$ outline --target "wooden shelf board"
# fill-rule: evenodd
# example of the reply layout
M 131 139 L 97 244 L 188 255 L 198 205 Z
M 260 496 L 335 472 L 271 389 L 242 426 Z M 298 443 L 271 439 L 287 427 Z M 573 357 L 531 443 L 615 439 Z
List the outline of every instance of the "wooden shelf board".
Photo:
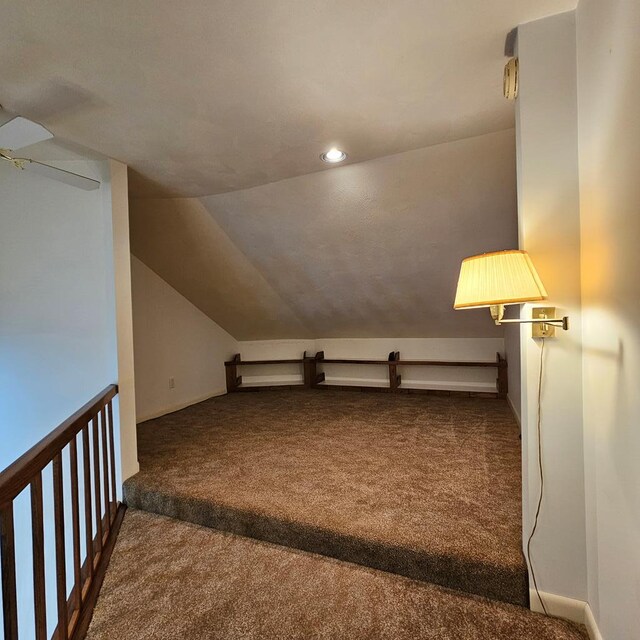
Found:
M 319 364 L 342 364 L 365 365 L 381 365 L 412 366 L 438 366 L 461 367 L 491 367 L 496 368 L 500 365 L 495 361 L 441 361 L 419 360 L 400 360 L 396 361 L 380 360 L 356 359 L 321 359 L 315 361 Z
M 264 360 L 242 361 L 237 362 L 235 361 L 229 361 L 225 362 L 225 366 L 229 366 L 236 365 L 234 366 L 255 365 L 284 364 L 303 364 L 304 360 L 300 359 L 282 359 L 278 360 Z

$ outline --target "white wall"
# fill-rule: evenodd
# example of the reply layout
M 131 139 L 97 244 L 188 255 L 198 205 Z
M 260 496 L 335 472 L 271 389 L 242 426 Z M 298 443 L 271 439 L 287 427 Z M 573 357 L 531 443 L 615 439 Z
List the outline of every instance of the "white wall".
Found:
M 518 40 L 521 80 L 517 122 L 521 245 L 531 252 L 552 299 L 572 319 L 572 329 L 550 345 L 543 405 L 543 437 L 547 486 L 539 546 L 534 559 L 544 591 L 587 601 L 585 617 L 593 637 L 616 640 L 637 638 L 640 621 L 640 470 L 638 463 L 640 398 L 636 390 L 640 372 L 640 300 L 638 282 L 640 263 L 637 241 L 640 236 L 640 190 L 637 173 L 640 165 L 640 84 L 637 71 L 640 61 L 640 5 L 634 0 L 581 0 L 576 12 L 519 27 Z M 535 441 L 531 437 L 537 369 L 532 363 L 537 349 L 523 332 L 523 428 L 525 432 L 525 497 L 530 509 L 535 487 L 530 464 Z M 576 221 L 576 186 L 579 192 L 579 215 Z M 577 476 L 582 466 L 582 487 Z
M 588 599 L 604 640 L 630 640 L 640 636 L 640 396 L 637 385 L 640 378 L 640 253 L 637 245 L 640 238 L 640 73 L 640 4 L 635 0 L 581 0 L 577 13 L 578 90 L 582 261 L 585 464 L 588 548 Z
M 242 341 L 238 343 L 238 349 L 244 360 L 259 359 L 300 358 L 305 350 L 311 355 L 323 349 L 327 358 L 387 359 L 390 351 L 400 351 L 401 358 L 466 361 L 495 361 L 497 351 L 504 355 L 504 343 L 502 338 L 472 338 L 468 339 L 426 338 L 407 338 L 347 339 L 326 338 L 313 340 Z M 402 384 L 407 387 L 472 391 L 496 391 L 496 370 L 492 368 L 399 367 L 398 371 L 402 376 Z M 323 365 L 328 384 L 388 386 L 388 368 L 372 365 Z M 302 381 L 302 373 L 298 365 L 270 365 L 262 367 L 240 368 L 239 372 L 246 383 L 272 384 Z M 487 323 L 491 321 L 487 311 Z
M 523 25 L 518 28 L 518 54 L 520 65 L 520 85 L 516 121 L 520 247 L 529 252 L 549 293 L 548 306 L 556 306 L 558 315 L 570 315 L 571 329 L 546 342 L 542 402 L 542 437 L 545 490 L 539 526 L 532 545 L 533 564 L 541 591 L 584 601 L 587 595 L 583 444 L 582 429 L 582 384 L 580 286 L 580 229 L 578 184 L 575 14 L 571 12 Z M 523 518 L 525 538 L 531 529 L 538 494 L 536 418 L 537 414 L 537 385 L 541 344 L 531 339 L 531 327 L 520 328 L 522 364 Z M 530 318 L 530 310 L 525 304 L 522 314 Z M 531 604 L 536 607 L 535 594 Z
M 0 167 L 0 340 L 0 423 L 3 445 L 0 451 L 0 469 L 5 467 L 106 386 L 117 381 L 117 365 L 115 353 L 115 312 L 112 280 L 113 268 L 110 208 L 104 206 L 103 189 L 87 192 L 29 173 L 17 171 L 5 162 Z M 108 177 L 107 167 L 98 163 L 84 166 L 103 180 Z
M 4 162 L 0 167 L 0 363 L 0 470 L 12 462 L 108 385 L 118 381 L 115 294 L 110 168 L 107 162 L 77 161 L 64 166 L 102 180 L 100 190 L 87 192 L 29 173 L 16 170 Z M 28 491 L 23 491 L 15 503 L 20 637 L 33 637 L 30 512 Z M 52 563 L 54 555 L 52 530 L 51 467 L 44 472 L 46 534 L 45 547 L 47 563 Z M 52 572 L 48 572 L 47 589 L 49 631 L 55 626 L 55 583 Z M 68 474 L 68 456 L 64 456 L 64 474 Z M 68 563 L 67 576 L 69 586 L 73 573 Z M 118 411 L 116 406 L 114 416 L 118 433 Z
M 237 352 L 237 341 L 135 257 L 131 255 L 133 302 L 133 315 L 136 391 L 136 415 L 139 422 L 176 410 L 226 391 L 224 362 Z M 169 388 L 169 377 L 174 378 L 175 388 Z

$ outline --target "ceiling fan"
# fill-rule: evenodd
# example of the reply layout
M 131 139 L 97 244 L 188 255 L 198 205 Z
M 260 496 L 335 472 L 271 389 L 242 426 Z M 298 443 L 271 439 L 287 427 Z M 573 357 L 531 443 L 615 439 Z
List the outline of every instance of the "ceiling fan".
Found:
M 17 116 L 0 126 L 0 159 L 9 162 L 19 169 L 30 171 L 38 174 L 84 190 L 94 190 L 100 187 L 100 182 L 73 172 L 65 170 L 27 158 L 15 157 L 12 152 L 17 150 L 42 141 L 53 138 L 53 134 L 42 125 L 21 116 Z

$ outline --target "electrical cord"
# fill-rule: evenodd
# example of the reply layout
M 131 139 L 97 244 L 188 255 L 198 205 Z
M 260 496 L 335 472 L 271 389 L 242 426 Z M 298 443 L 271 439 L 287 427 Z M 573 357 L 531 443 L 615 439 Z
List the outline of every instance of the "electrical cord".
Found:
M 545 615 L 549 615 L 539 591 L 531 558 L 531 543 L 537 528 L 540 513 L 543 499 L 544 483 L 544 478 L 542 456 L 541 433 L 541 399 L 543 374 L 545 339 L 542 337 L 542 344 L 540 352 L 540 359 L 537 404 L 537 447 L 538 465 L 540 485 L 536 512 L 535 514 L 534 523 L 527 542 L 527 558 L 535 590 Z

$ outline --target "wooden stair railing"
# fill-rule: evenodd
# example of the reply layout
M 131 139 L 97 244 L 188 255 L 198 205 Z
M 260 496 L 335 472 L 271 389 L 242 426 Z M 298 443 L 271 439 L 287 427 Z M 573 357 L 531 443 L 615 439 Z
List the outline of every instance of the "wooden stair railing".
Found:
M 117 385 L 110 385 L 91 400 L 12 464 L 0 473 L 0 543 L 4 636 L 5 640 L 19 640 L 17 600 L 14 513 L 14 501 L 23 490 L 29 488 L 31 509 L 34 623 L 36 640 L 48 640 L 47 631 L 45 573 L 45 540 L 43 496 L 43 471 L 51 463 L 53 478 L 53 534 L 55 538 L 55 571 L 57 610 L 57 624 L 51 638 L 58 640 L 78 640 L 84 637 L 126 507 L 117 502 L 116 489 L 115 450 L 112 402 L 118 391 Z M 73 557 L 73 589 L 67 594 L 65 527 L 65 502 L 68 498 L 71 503 L 71 550 Z M 81 467 L 83 501 L 82 512 L 79 499 L 78 438 L 80 433 L 82 442 Z M 68 446 L 70 490 L 64 490 L 63 452 Z M 84 554 L 81 542 L 81 517 L 84 523 Z

